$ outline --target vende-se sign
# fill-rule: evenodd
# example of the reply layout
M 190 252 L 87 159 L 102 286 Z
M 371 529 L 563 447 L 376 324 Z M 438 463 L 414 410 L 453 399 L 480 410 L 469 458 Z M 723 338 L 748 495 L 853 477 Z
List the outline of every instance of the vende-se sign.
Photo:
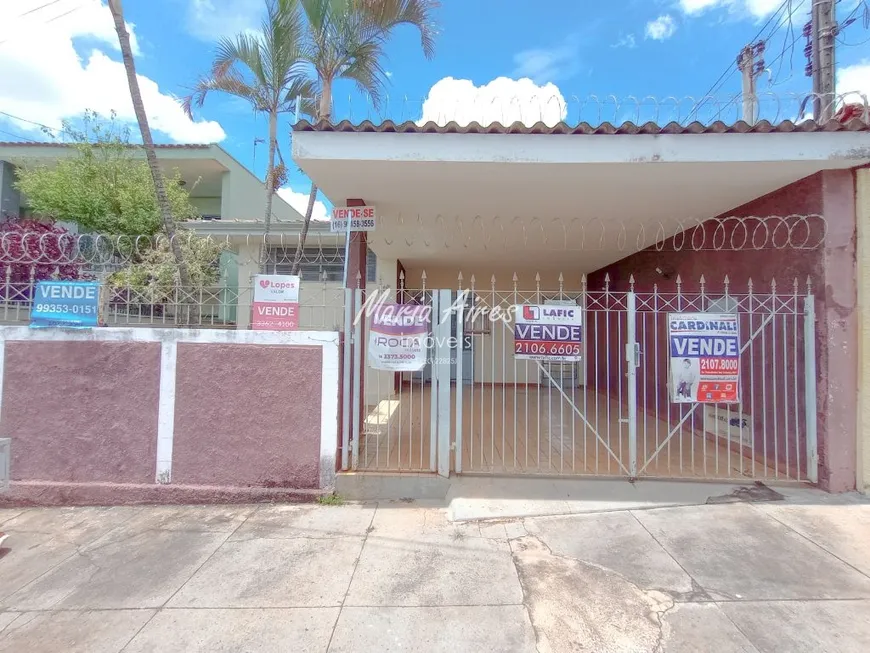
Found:
M 375 207 L 367 206 L 360 207 L 333 207 L 331 220 L 330 224 L 331 232 L 340 233 L 345 233 L 348 229 L 348 220 L 351 221 L 350 232 L 372 231 L 376 228 L 376 214 Z

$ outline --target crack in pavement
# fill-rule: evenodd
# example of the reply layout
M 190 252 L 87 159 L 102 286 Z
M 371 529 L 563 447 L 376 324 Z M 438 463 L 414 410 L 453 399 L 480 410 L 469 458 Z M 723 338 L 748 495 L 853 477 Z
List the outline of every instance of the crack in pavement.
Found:
M 526 608 L 535 634 L 538 653 L 569 650 L 587 651 L 597 653 L 660 652 L 668 633 L 665 616 L 677 603 L 672 597 L 655 590 L 644 590 L 613 570 L 571 557 L 554 553 L 540 537 L 531 535 L 510 540 L 512 557 L 520 582 Z

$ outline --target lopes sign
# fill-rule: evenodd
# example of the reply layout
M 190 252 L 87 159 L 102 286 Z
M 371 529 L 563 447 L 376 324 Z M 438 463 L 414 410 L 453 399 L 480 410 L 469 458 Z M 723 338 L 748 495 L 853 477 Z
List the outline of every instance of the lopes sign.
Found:
M 256 275 L 254 279 L 254 285 L 251 328 L 255 330 L 294 330 L 298 328 L 299 295 L 300 281 L 299 276 L 283 275 Z
M 100 285 L 96 282 L 50 281 L 39 281 L 36 286 L 31 315 L 30 327 L 71 327 L 75 328 L 96 327 L 98 324 Z
M 673 403 L 739 403 L 739 385 L 740 345 L 738 316 L 734 314 L 672 313 L 668 315 L 672 399 Z
M 514 305 L 515 317 L 514 329 L 515 351 L 515 358 L 522 360 L 577 362 L 581 360 L 582 346 L 582 309 L 578 306 L 542 305 Z
M 403 304 L 380 304 L 373 313 L 370 327 L 368 357 L 370 366 L 374 369 L 394 371 L 420 371 L 425 367 L 427 359 L 431 309 L 427 306 Z

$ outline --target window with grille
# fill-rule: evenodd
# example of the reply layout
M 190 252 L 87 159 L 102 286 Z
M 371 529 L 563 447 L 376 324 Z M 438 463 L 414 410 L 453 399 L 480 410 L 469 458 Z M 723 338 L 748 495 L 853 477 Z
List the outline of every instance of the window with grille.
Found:
M 302 262 L 300 269 L 300 276 L 302 281 L 323 281 L 325 276 L 326 281 L 343 283 L 345 249 L 341 247 L 323 247 L 321 248 L 304 248 Z M 296 251 L 295 247 L 274 247 L 270 249 L 265 271 L 268 274 L 290 274 Z M 372 250 L 368 248 L 366 263 L 366 282 L 376 282 L 376 256 Z

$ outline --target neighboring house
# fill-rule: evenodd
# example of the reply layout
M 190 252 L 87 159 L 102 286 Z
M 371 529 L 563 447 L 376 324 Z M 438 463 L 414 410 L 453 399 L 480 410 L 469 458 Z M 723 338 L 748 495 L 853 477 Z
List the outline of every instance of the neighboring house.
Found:
M 175 144 L 156 146 L 158 160 L 167 175 L 173 175 L 177 169 L 189 190 L 192 203 L 205 219 L 249 219 L 262 216 L 264 205 L 264 183 L 218 144 Z M 29 213 L 27 199 L 14 189 L 15 168 L 28 165 L 47 165 L 61 157 L 74 155 L 74 150 L 63 143 L 36 143 L 0 142 L 0 215 L 25 216 Z M 277 221 L 294 221 L 303 219 L 298 213 L 276 194 L 273 206 L 273 219 Z
M 186 227 L 198 235 L 229 244 L 231 252 L 225 257 L 224 266 L 226 281 L 224 286 L 231 289 L 226 301 L 231 321 L 241 330 L 250 325 L 251 289 L 256 274 L 290 274 L 295 255 L 302 222 L 275 222 L 271 227 L 265 259 L 262 254 L 264 242 L 264 221 L 260 219 L 199 221 L 184 223 Z M 330 232 L 329 223 L 313 221 L 310 226 L 301 266 L 300 328 L 340 329 L 343 322 L 345 235 Z M 372 250 L 368 249 L 364 285 L 395 284 L 395 268 L 383 269 Z

